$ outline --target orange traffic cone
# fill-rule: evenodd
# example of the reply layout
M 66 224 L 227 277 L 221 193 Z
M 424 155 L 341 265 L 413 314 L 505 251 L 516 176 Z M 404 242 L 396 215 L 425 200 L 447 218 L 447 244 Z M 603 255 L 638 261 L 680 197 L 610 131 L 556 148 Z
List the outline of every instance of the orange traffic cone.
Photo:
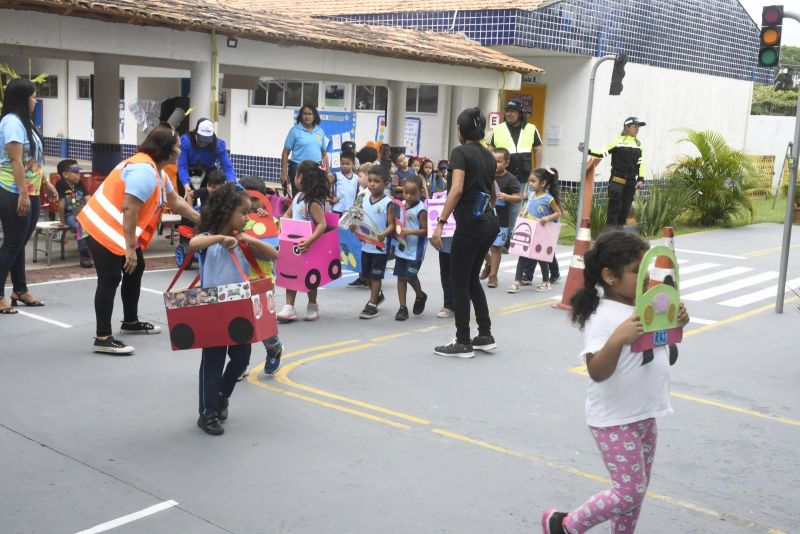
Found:
M 655 265 L 650 277 L 649 289 L 659 284 L 663 283 L 674 286 L 675 284 L 675 268 L 670 258 L 666 256 L 658 256 L 655 261 Z M 663 231 L 664 245 L 670 248 L 674 251 L 674 233 L 672 227 L 664 227 Z
M 575 240 L 573 254 L 565 287 L 561 302 L 552 306 L 555 308 L 565 310 L 571 310 L 570 300 L 577 291 L 584 286 L 584 263 L 583 256 L 591 247 L 591 232 L 589 226 L 589 218 L 583 218 Z

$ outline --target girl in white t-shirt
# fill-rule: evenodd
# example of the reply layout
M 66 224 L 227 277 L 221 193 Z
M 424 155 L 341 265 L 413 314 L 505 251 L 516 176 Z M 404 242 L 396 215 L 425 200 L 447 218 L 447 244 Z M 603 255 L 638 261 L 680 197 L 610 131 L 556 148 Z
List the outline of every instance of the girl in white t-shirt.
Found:
M 633 533 L 647 489 L 656 446 L 656 418 L 672 412 L 669 395 L 669 355 L 666 347 L 654 348 L 652 360 L 643 358 L 643 353 L 632 353 L 630 344 L 643 334 L 641 319 L 634 313 L 637 279 L 642 258 L 650 245 L 637 235 L 620 231 L 611 231 L 601 235 L 591 250 L 585 254 L 584 285 L 571 299 L 573 323 L 585 331 L 585 346 L 582 352 L 591 379 L 586 398 L 586 419 L 612 480 L 612 487 L 595 495 L 579 507 L 568 513 L 558 512 L 552 508 L 543 513 L 542 526 L 544 534 L 581 534 L 601 523 L 611 520 L 611 532 Z M 680 327 L 685 326 L 690 319 L 682 304 L 679 313 Z M 603 288 L 602 299 L 596 286 Z

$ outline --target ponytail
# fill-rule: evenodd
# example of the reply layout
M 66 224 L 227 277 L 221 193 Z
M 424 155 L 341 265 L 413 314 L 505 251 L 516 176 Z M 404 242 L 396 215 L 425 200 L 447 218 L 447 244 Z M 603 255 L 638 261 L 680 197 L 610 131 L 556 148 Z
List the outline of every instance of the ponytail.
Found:
M 594 248 L 584 254 L 584 286 L 575 293 L 570 300 L 571 310 L 571 322 L 582 330 L 589 318 L 596 310 L 600 302 L 600 297 L 597 286 L 602 283 L 602 267 L 596 259 L 597 254 Z

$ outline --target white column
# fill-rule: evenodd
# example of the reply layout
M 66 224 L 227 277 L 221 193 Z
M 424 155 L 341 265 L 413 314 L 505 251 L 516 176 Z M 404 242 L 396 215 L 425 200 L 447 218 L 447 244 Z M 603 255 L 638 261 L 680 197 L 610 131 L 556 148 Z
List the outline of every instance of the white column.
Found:
M 407 85 L 406 83 L 397 81 L 388 81 L 387 123 L 388 143 L 393 147 L 404 147 L 405 110 Z
M 478 88 L 456 86 L 452 88 L 451 107 L 451 146 L 454 147 L 460 144 L 458 137 L 457 119 L 460 113 L 465 109 L 472 107 L 478 106 L 479 100 L 479 92 Z
M 198 119 L 204 117 L 211 118 L 212 88 L 212 70 L 210 62 L 200 61 L 193 63 L 191 67 L 191 76 L 190 99 L 192 111 L 190 116 L 192 124 L 195 124 Z
M 119 87 L 120 70 L 118 61 L 109 58 L 101 55 L 94 60 L 94 114 L 93 118 L 94 138 L 94 143 L 118 144 L 120 140 L 119 131 L 119 102 L 120 98 Z
M 451 133 L 455 126 L 455 121 L 451 112 L 451 104 L 453 87 L 449 85 L 439 85 L 439 100 L 438 102 L 439 116 L 442 123 L 442 131 L 440 143 L 440 151 L 438 152 L 441 158 L 447 159 L 453 147 L 451 144 Z
M 482 112 L 488 117 L 489 113 L 496 112 L 499 110 L 499 102 L 498 104 L 499 92 L 497 89 L 479 89 L 479 106 Z

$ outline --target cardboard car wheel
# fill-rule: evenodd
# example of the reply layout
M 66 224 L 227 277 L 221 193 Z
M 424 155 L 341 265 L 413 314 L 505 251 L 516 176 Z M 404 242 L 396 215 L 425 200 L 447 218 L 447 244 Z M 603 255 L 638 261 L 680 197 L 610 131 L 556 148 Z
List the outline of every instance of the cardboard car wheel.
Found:
M 310 269 L 307 273 L 305 279 L 305 285 L 309 290 L 313 290 L 319 287 L 321 280 L 321 274 L 319 270 L 315 269 Z
M 183 323 L 179 323 L 170 330 L 170 339 L 173 345 L 180 350 L 185 350 L 190 348 L 194 345 L 195 337 L 193 329 L 187 324 Z
M 668 311 L 668 320 L 672 323 L 675 319 L 676 312 L 676 308 L 674 303 L 670 303 Z
M 334 280 L 339 278 L 341 275 L 341 262 L 337 259 L 333 259 L 330 263 L 328 267 L 328 274 L 330 278 Z
M 654 309 L 652 305 L 648 304 L 645 308 L 644 313 L 644 320 L 646 324 L 651 324 L 654 318 Z
M 246 317 L 236 317 L 229 322 L 228 329 L 229 338 L 237 344 L 245 344 L 250 342 L 254 332 L 254 326 Z

